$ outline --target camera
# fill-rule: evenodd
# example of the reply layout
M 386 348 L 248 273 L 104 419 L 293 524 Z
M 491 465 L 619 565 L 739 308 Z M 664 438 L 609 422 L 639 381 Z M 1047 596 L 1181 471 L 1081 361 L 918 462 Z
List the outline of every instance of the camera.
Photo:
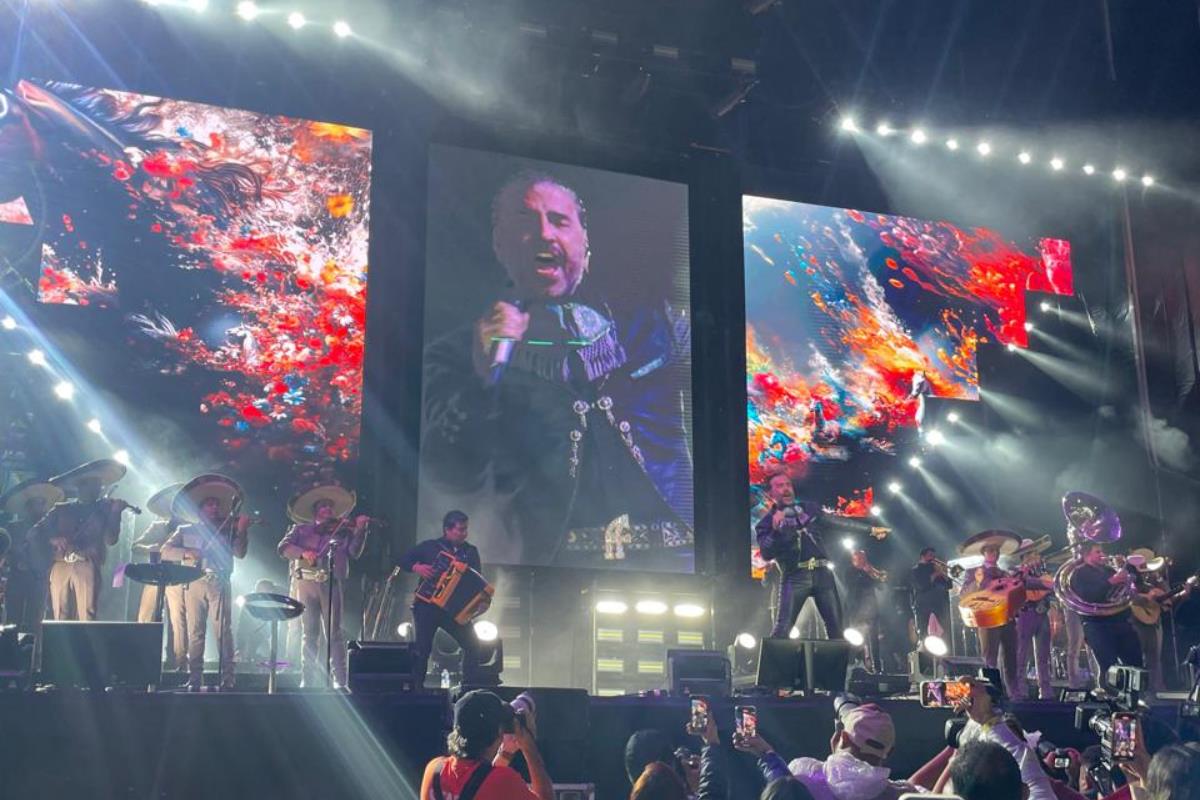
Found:
M 527 692 L 522 692 L 509 703 L 513 713 L 511 718 L 506 721 L 502 728 L 503 732 L 510 734 L 515 733 L 518 725 L 523 729 L 535 726 L 536 704 L 533 697 Z
M 1149 672 L 1144 669 L 1119 665 L 1110 667 L 1106 676 L 1111 695 L 1105 700 L 1081 703 L 1075 706 L 1075 729 L 1081 732 L 1091 731 L 1100 739 L 1101 751 L 1101 768 L 1110 773 L 1116 763 L 1130 760 L 1134 757 L 1139 728 L 1143 725 L 1140 710 L 1140 696 L 1149 686 Z

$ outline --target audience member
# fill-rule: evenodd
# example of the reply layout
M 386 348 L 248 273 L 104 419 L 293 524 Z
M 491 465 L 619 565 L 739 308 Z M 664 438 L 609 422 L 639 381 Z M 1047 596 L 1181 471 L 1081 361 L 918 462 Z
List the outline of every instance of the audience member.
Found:
M 1154 756 L 1162 750 L 1178 742 L 1179 738 L 1174 729 L 1152 716 L 1144 714 L 1140 718 L 1140 724 L 1135 727 L 1135 740 L 1134 755 L 1131 760 L 1118 762 L 1117 766 L 1127 781 L 1126 786 L 1110 795 L 1111 800 L 1144 800 L 1146 793 L 1146 780 Z
M 1023 781 L 1022 771 L 1016 759 L 1007 748 L 997 743 L 984 740 L 975 740 L 967 743 L 958 750 L 950 765 L 950 778 L 954 793 L 966 800 L 1025 800 L 1029 795 L 1029 789 Z
M 760 795 L 760 800 L 814 800 L 813 796 L 805 784 L 796 777 L 787 776 L 769 782 Z
M 689 794 L 683 779 L 679 776 L 675 769 L 667 763 L 656 761 L 647 765 L 634 783 L 629 800 L 687 800 Z
M 966 712 L 968 721 L 959 738 L 960 750 L 968 743 L 976 741 L 987 741 L 1001 746 L 1014 758 L 1019 767 L 1021 779 L 1027 788 L 1030 800 L 1057 800 L 1055 790 L 1035 751 L 1009 723 L 995 706 L 996 685 L 988 681 L 976 678 L 971 680 L 971 691 L 969 696 L 959 703 L 958 709 Z M 951 762 L 951 771 L 958 758 L 957 754 Z
M 723 761 L 717 729 L 713 717 L 709 715 L 706 728 L 696 729 L 689 724 L 685 729 L 688 734 L 701 738 L 703 744 L 698 761 L 684 749 L 675 750 L 669 737 L 660 730 L 648 729 L 635 732 L 627 742 L 624 756 L 626 773 L 631 783 L 636 783 L 648 765 L 657 762 L 667 765 L 683 781 L 689 796 L 702 800 L 725 800 L 727 794 Z
M 1200 800 L 1200 743 L 1190 742 L 1186 744 L 1174 744 L 1164 747 L 1154 755 L 1149 767 L 1145 783 L 1148 800 Z
M 535 740 L 533 725 L 515 714 L 510 706 L 492 692 L 477 690 L 464 694 L 454 706 L 454 726 L 448 738 L 449 756 L 436 758 L 429 762 L 422 777 L 420 800 L 444 800 L 451 797 L 464 800 L 554 800 L 554 789 Z M 512 754 L 501 750 L 506 731 L 510 731 L 517 748 L 524 756 L 533 786 L 526 785 L 519 773 L 506 764 Z

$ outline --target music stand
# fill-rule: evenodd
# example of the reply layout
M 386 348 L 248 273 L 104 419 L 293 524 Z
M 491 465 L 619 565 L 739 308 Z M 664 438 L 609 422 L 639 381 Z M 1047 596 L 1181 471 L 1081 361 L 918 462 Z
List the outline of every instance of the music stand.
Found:
M 278 622 L 288 621 L 302 615 L 305 605 L 291 596 L 265 592 L 255 592 L 241 596 L 242 606 L 250 615 L 256 619 L 270 623 L 271 629 L 269 664 L 268 694 L 276 693 L 277 648 L 278 644 Z

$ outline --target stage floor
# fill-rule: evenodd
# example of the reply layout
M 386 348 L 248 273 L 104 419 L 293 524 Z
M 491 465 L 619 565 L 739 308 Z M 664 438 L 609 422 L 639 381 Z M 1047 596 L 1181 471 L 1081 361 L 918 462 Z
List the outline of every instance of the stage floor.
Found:
M 352 695 L 315 691 L 294 691 L 273 695 L 257 693 L 164 693 L 55 691 L 0 693 L 0 782 L 4 798 L 92 798 L 403 798 L 416 796 L 423 764 L 443 751 L 451 713 L 447 693 Z M 629 796 L 622 755 L 626 739 L 635 729 L 659 728 L 698 749 L 698 742 L 683 735 L 689 703 L 682 697 L 587 698 L 585 719 L 574 725 L 561 722 L 562 713 L 540 715 L 559 722 L 540 731 L 549 768 L 556 783 L 595 783 L 599 799 L 614 800 Z M 736 703 L 757 705 L 760 732 L 785 758 L 826 755 L 834 726 L 830 697 L 737 699 Z M 895 776 L 906 776 L 941 748 L 947 712 L 921 708 L 913 699 L 877 701 L 893 715 L 899 738 L 890 762 Z M 1092 738 L 1073 731 L 1073 705 L 1035 702 L 1013 708 L 1027 726 L 1060 745 L 1087 745 Z M 761 786 L 753 759 L 728 749 L 726 756 L 733 797 L 756 796 Z M 725 742 L 732 731 L 734 700 L 714 700 L 713 709 Z

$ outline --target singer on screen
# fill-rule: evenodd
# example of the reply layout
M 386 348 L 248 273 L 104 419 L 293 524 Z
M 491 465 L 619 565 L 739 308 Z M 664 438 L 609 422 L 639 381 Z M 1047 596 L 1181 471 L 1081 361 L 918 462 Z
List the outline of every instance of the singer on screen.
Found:
M 444 502 L 467 508 L 485 531 L 480 538 L 486 552 L 505 563 L 627 567 L 633 569 L 692 570 L 693 559 L 691 496 L 692 471 L 681 397 L 680 367 L 691 357 L 688 315 L 660 297 L 644 296 L 637 307 L 617 309 L 598 287 L 597 270 L 614 270 L 603 278 L 636 282 L 646 265 L 604 263 L 602 242 L 593 257 L 584 202 L 575 189 L 546 174 L 524 172 L 506 182 L 492 201 L 492 250 L 508 277 L 508 289 L 480 312 L 465 308 L 462 326 L 430 344 L 425 355 L 422 488 Z

